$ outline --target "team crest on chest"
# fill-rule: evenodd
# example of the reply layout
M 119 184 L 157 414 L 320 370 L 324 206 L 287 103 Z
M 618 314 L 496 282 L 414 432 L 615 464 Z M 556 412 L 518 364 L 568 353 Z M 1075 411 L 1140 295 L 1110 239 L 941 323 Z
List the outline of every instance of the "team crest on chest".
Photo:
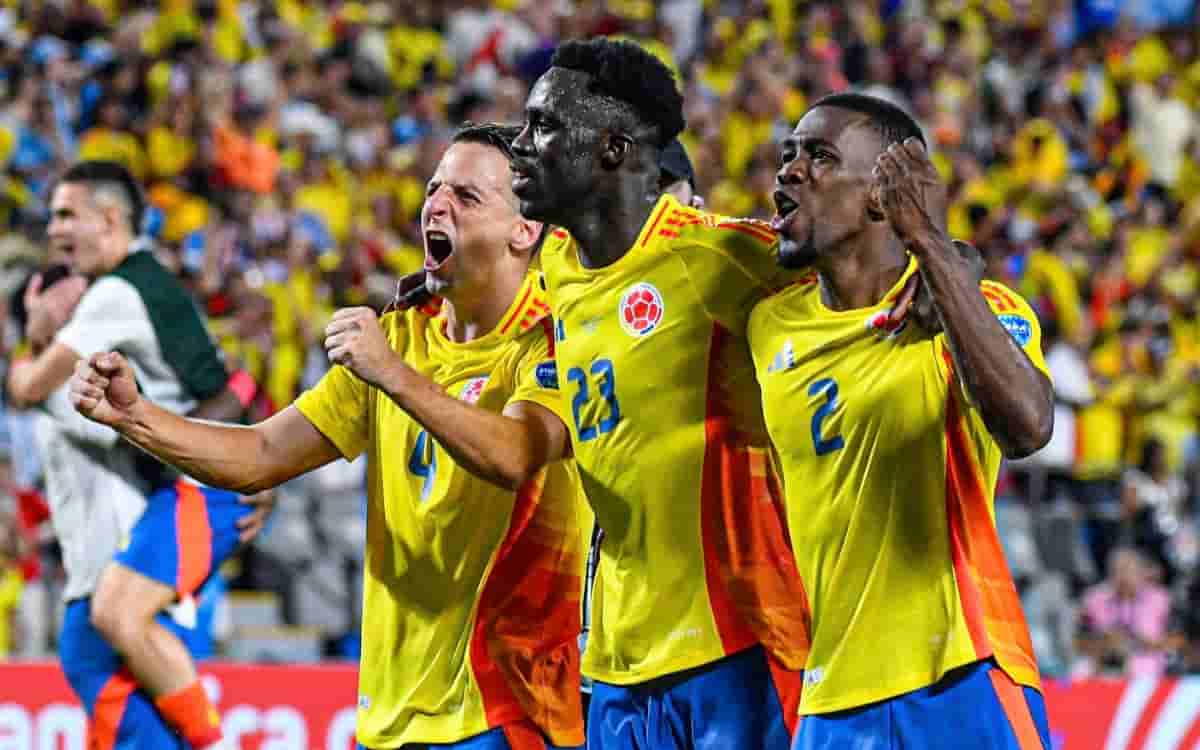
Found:
M 652 333 L 662 321 L 664 313 L 664 303 L 661 295 L 655 286 L 645 282 L 641 282 L 631 287 L 623 294 L 618 307 L 618 314 L 622 328 L 632 336 L 639 337 Z
M 460 398 L 467 403 L 473 404 L 478 401 L 488 380 L 488 376 L 472 377 L 464 386 L 461 393 Z

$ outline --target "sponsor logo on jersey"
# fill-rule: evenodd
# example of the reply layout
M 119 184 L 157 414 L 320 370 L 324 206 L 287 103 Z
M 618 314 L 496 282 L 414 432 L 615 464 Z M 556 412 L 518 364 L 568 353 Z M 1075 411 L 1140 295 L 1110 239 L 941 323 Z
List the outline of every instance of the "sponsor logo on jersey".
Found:
M 783 346 L 770 363 L 767 370 L 768 374 L 789 370 L 795 366 L 795 358 L 792 340 L 790 338 L 785 341 Z
M 662 321 L 664 313 L 663 299 L 655 286 L 645 282 L 641 282 L 629 288 L 622 297 L 619 305 L 618 312 L 621 325 L 628 334 L 639 337 L 652 333 Z
M 471 378 L 464 386 L 460 398 L 467 403 L 473 404 L 477 402 L 480 397 L 488 379 L 486 376 Z
M 556 362 L 552 360 L 548 360 L 538 364 L 535 369 L 535 379 L 542 388 L 551 389 L 559 389 Z
M 1027 344 L 1032 335 L 1032 325 L 1029 320 L 1020 315 L 1012 314 L 1002 314 L 997 317 L 1004 327 L 1019 345 L 1023 347 Z

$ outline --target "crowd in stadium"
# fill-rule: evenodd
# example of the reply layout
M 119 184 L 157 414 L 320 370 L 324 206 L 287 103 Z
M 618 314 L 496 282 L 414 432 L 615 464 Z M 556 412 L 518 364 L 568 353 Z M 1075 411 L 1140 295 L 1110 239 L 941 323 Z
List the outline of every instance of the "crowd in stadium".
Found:
M 427 181 L 455 126 L 464 121 L 521 122 L 525 95 L 561 39 L 608 35 L 636 40 L 675 68 L 684 94 L 688 127 L 683 137 L 706 208 L 734 216 L 770 217 L 779 141 L 813 100 L 832 91 L 855 89 L 891 100 L 918 116 L 949 189 L 948 231 L 982 250 L 990 277 L 1010 285 L 1036 306 L 1056 391 L 1055 436 L 1040 454 L 1005 467 L 995 515 L 1025 605 L 1042 671 L 1051 677 L 1200 671 L 1200 79 L 1200 20 L 1193 0 L 1124 1 L 910 0 L 824 2 L 780 0 L 517 0 L 395 3 L 193 0 L 4 3 L 0 11 L 0 273 L 7 298 L 45 261 L 46 187 L 55 174 L 79 158 L 123 162 L 145 185 L 153 209 L 144 229 L 204 309 L 231 365 L 244 368 L 258 385 L 257 419 L 286 406 L 328 368 L 320 333 L 335 308 L 387 304 L 398 277 L 421 267 L 418 219 Z M 285 488 L 273 528 L 226 573 L 233 586 L 279 590 L 289 623 L 323 628 L 326 655 L 354 655 L 364 472 L 360 463 L 332 467 Z M 9 409 L 0 501 L 0 654 L 48 654 L 53 620 L 26 610 L 52 610 L 56 566 L 25 414 Z M 20 352 L 19 332 L 9 324 L 3 342 L 6 358 Z

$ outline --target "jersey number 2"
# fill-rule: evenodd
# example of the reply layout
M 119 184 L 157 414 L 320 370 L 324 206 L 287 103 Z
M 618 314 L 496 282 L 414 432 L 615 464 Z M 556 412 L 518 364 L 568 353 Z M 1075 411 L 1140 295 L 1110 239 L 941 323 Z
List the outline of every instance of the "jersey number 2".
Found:
M 587 375 L 581 367 L 573 367 L 568 371 L 567 378 L 578 386 L 572 403 L 572 407 L 578 438 L 581 442 L 591 440 L 614 429 L 621 418 L 620 408 L 615 393 L 615 376 L 611 359 L 598 359 L 590 366 L 590 373 L 598 378 L 598 387 L 601 397 L 607 402 L 609 414 L 598 422 L 587 425 L 582 424 L 581 411 L 590 399 Z
M 843 439 L 839 434 L 827 439 L 822 438 L 822 423 L 837 406 L 838 392 L 838 386 L 832 378 L 823 378 L 811 384 L 808 391 L 810 396 L 825 395 L 825 401 L 817 410 L 813 416 L 811 423 L 811 432 L 815 450 L 817 456 L 822 456 L 840 449 L 845 445 Z
M 422 490 L 420 499 L 423 503 L 428 497 L 432 489 L 436 476 L 437 463 L 436 458 L 435 443 L 423 429 L 418 435 L 414 449 L 410 457 L 408 468 L 415 475 L 423 478 Z

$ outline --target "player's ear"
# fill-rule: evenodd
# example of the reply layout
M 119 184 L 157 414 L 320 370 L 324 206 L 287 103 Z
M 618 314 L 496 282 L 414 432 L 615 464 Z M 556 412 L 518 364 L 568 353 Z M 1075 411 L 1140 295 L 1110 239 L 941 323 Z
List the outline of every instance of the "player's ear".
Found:
M 620 167 L 629 156 L 635 145 L 634 139 L 626 133 L 618 132 L 610 132 L 605 136 L 600 157 L 601 166 L 606 170 L 611 171 Z
M 520 219 L 515 222 L 510 235 L 510 247 L 523 253 L 529 252 L 535 247 L 542 233 L 542 223 L 525 219 Z

